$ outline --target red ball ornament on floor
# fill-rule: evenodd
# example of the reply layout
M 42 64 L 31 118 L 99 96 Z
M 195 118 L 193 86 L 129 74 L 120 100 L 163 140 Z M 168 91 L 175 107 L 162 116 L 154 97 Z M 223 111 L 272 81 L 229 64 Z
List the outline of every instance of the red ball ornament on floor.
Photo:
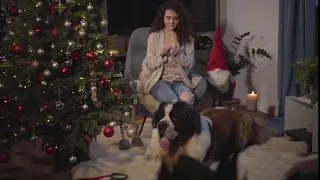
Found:
M 106 77 L 102 77 L 99 79 L 99 83 L 104 87 L 108 87 L 109 83 L 109 81 Z
M 96 60 L 96 55 L 94 51 L 90 50 L 88 50 L 85 54 L 85 59 L 89 61 L 93 61 L 92 62 Z
M 15 6 L 11 6 L 8 11 L 10 12 L 8 13 L 12 16 L 17 16 L 18 14 L 18 8 Z
M 104 127 L 104 128 L 103 132 L 106 137 L 112 137 L 113 136 L 115 132 L 113 127 L 111 126 L 108 126 Z
M 46 148 L 46 153 L 51 156 L 53 156 L 56 152 L 56 148 L 53 146 L 49 146 L 49 144 Z
M 23 46 L 20 44 L 14 44 L 11 49 L 12 53 L 14 54 L 18 54 L 22 52 L 23 50 Z
M 110 70 L 113 66 L 113 61 L 110 59 L 106 59 L 104 62 L 104 67 L 108 70 Z
M 8 163 L 11 159 L 11 154 L 7 152 L 3 152 L 1 153 L 0 154 L 0 163 Z

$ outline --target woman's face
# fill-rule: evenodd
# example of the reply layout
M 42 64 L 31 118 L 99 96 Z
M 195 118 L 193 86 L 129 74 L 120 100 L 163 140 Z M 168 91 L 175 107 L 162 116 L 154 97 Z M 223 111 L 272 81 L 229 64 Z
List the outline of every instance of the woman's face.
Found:
M 164 24 L 166 29 L 170 30 L 174 30 L 177 26 L 177 25 L 179 22 L 177 13 L 173 10 L 172 9 L 168 9 L 165 11 L 164 18 Z

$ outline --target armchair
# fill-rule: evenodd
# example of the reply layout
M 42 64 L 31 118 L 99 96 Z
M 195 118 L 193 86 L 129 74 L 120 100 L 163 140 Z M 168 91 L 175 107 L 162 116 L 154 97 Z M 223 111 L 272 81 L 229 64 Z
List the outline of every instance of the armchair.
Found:
M 147 42 L 149 35 L 149 27 L 143 27 L 135 30 L 132 33 L 129 40 L 125 66 L 124 75 L 126 77 L 131 77 L 131 79 L 137 79 L 141 70 L 141 66 L 147 52 Z M 160 103 L 154 99 L 151 95 L 145 95 L 139 94 L 139 103 L 134 106 L 136 114 L 140 113 L 144 116 L 144 120 L 139 131 L 139 135 L 141 134 L 145 121 L 147 117 L 151 117 L 152 115 L 157 109 Z M 207 86 L 207 82 L 203 77 L 199 84 L 193 91 L 196 97 L 196 104 L 206 91 Z

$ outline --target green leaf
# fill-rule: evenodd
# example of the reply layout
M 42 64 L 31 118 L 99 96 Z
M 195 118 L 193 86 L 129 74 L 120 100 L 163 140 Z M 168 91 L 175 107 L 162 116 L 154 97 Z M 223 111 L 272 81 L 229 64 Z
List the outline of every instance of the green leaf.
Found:
M 237 39 L 239 41 L 241 41 L 241 38 L 237 37 L 234 38 Z
M 241 35 L 239 36 L 242 38 L 243 38 L 250 35 L 250 32 L 247 32 Z

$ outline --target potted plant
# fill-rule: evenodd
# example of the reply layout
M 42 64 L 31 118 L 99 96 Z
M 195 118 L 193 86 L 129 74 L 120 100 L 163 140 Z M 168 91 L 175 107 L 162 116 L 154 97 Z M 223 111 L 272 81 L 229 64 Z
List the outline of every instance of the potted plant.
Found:
M 313 106 L 317 101 L 318 103 L 318 57 L 314 57 L 316 58 L 304 58 L 291 65 L 296 68 L 295 69 L 295 77 L 299 82 L 301 86 L 305 92 L 307 97 L 311 100 L 311 106 Z
M 259 58 L 264 58 L 271 59 L 271 57 L 269 53 L 265 50 L 261 48 L 253 48 L 249 51 L 249 47 L 245 46 L 244 48 L 245 52 L 244 54 L 240 54 L 238 51 L 244 39 L 250 35 L 250 32 L 248 32 L 244 33 L 244 34 L 236 36 L 232 42 L 234 44 L 230 45 L 230 46 L 232 50 L 230 52 L 226 46 L 226 61 L 228 69 L 234 77 L 235 76 L 239 74 L 241 69 L 249 67 L 248 68 L 251 70 L 257 66 L 254 65 L 254 61 Z M 228 101 L 228 100 L 232 100 L 234 92 L 234 86 L 230 86 L 229 90 L 228 92 L 223 94 L 223 100 Z

